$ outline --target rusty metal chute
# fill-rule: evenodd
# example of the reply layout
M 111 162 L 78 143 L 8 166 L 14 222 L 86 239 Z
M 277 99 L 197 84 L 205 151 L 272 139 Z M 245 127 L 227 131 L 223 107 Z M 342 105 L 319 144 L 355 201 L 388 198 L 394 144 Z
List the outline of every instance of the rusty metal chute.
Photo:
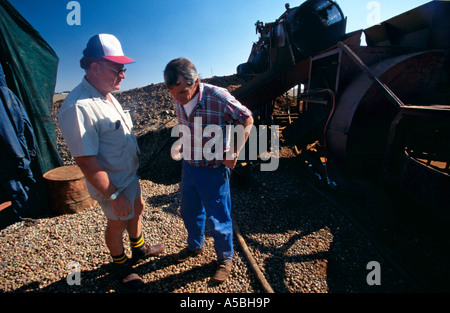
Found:
M 345 172 L 347 176 L 358 176 L 374 180 L 379 178 L 381 168 L 391 123 L 399 112 L 399 106 L 365 73 L 359 73 L 346 87 L 337 101 L 335 111 L 328 126 L 326 135 L 328 157 L 337 171 Z M 444 70 L 444 65 L 448 56 L 447 51 L 424 51 L 387 58 L 371 66 L 374 73 L 403 103 L 418 104 L 434 95 L 436 87 L 439 83 Z

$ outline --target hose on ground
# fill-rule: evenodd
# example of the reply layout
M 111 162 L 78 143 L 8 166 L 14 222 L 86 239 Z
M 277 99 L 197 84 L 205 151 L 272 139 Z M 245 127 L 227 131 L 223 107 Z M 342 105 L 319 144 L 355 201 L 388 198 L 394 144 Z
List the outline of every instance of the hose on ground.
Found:
M 274 293 L 274 292 L 264 275 L 261 271 L 256 261 L 249 250 L 243 237 L 241 234 L 238 226 L 233 215 L 232 216 L 233 229 L 237 240 L 244 254 L 244 255 L 248 262 L 258 281 L 259 281 L 263 288 L 266 293 Z

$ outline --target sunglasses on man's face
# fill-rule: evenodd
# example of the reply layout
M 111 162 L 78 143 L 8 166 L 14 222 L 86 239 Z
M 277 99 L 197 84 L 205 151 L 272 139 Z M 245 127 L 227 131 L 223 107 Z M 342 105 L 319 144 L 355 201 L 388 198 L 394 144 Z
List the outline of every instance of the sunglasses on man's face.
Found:
M 109 69 L 114 72 L 116 76 L 119 76 L 122 72 L 124 73 L 126 72 L 126 68 L 123 68 L 119 70 L 114 69 L 101 63 L 100 64 L 101 66 Z

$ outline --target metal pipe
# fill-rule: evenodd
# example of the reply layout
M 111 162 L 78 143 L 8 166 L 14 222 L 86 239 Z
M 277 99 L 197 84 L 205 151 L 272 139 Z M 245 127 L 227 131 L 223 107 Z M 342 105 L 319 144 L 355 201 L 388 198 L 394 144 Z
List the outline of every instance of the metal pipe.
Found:
M 238 242 L 251 268 L 256 276 L 257 280 L 260 282 L 263 288 L 266 293 L 274 293 L 273 289 L 272 288 L 259 268 L 257 263 L 256 261 L 249 250 L 243 237 L 241 234 L 238 226 L 233 215 L 232 216 L 233 229 L 236 236 Z
M 373 72 L 347 45 L 342 42 L 338 42 L 338 47 L 342 49 L 350 58 L 351 60 L 355 62 L 358 67 L 372 79 L 383 91 L 387 96 L 390 101 L 398 108 L 405 106 L 403 103 L 388 86 L 381 82 L 377 76 Z

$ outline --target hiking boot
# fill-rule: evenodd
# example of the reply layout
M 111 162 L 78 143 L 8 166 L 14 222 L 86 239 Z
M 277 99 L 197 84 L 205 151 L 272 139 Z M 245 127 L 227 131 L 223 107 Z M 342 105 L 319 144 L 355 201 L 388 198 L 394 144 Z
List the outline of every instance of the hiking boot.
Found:
M 132 253 L 131 264 L 136 264 L 143 261 L 147 258 L 161 254 L 165 249 L 165 245 L 161 243 L 160 244 L 152 245 L 147 245 L 141 248 L 133 249 L 132 248 Z
M 212 278 L 213 281 L 220 284 L 221 283 L 223 283 L 227 278 L 230 275 L 232 267 L 232 261 L 230 260 L 226 260 L 222 261 L 219 261 L 219 266 L 215 274 Z
M 187 248 L 185 248 L 175 255 L 174 258 L 176 262 L 181 263 L 185 261 L 190 258 L 196 257 L 202 254 L 203 252 L 203 247 L 195 250 L 190 250 Z

